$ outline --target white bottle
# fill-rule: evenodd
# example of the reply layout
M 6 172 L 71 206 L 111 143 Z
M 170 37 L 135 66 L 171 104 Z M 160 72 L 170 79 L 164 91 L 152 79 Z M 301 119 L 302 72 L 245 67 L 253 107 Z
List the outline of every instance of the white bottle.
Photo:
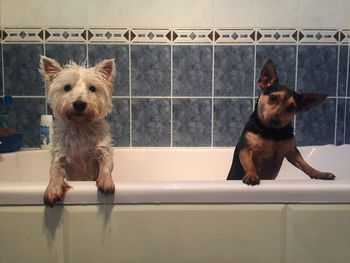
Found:
M 40 148 L 43 149 L 51 149 L 52 147 L 53 126 L 53 119 L 52 115 L 41 115 L 40 126 Z

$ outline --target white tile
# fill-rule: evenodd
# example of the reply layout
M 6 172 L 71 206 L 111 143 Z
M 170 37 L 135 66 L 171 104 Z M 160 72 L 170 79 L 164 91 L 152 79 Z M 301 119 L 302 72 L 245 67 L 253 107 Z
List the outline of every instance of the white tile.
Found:
M 340 21 L 340 25 L 338 25 L 342 28 L 350 28 L 350 1 L 348 0 L 340 0 L 339 7 L 340 11 L 339 9 L 340 15 L 339 13 Z
M 179 0 L 174 2 L 173 11 L 173 21 L 174 27 L 214 27 L 214 0 Z
M 339 0 L 300 0 L 299 5 L 299 27 L 306 28 L 335 28 L 339 26 Z
M 215 26 L 224 28 L 227 27 L 255 27 L 257 23 L 257 0 L 215 0 Z
M 258 5 L 258 26 L 268 28 L 282 28 L 280 27 L 289 28 L 294 28 L 298 26 L 298 1 L 284 0 L 259 0 Z
M 83 27 L 87 25 L 87 11 L 86 0 L 73 0 L 75 1 L 67 0 L 59 0 L 61 1 L 53 0 L 46 0 L 46 21 L 45 26 L 50 27 Z
M 1 13 L 2 18 L 2 22 L 3 27 L 42 27 L 44 23 L 45 4 L 45 0 L 33 0 L 29 1 L 23 0 L 2 0 Z
M 171 26 L 172 22 L 172 11 L 171 13 L 173 1 L 169 0 L 150 0 L 146 1 L 142 0 L 134 0 L 130 2 L 130 26 L 135 27 L 167 27 Z
M 93 27 L 125 27 L 130 26 L 130 0 L 99 0 L 101 1 L 93 0 L 87 0 L 87 14 L 88 26 Z

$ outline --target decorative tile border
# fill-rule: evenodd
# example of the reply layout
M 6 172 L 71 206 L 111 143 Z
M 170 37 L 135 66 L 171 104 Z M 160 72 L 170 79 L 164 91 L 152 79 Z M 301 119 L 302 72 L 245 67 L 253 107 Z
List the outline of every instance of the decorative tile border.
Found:
M 5 28 L 1 30 L 0 39 L 3 43 L 10 42 L 52 42 L 63 43 L 70 42 L 93 43 L 102 43 L 145 44 L 246 44 L 294 44 L 298 43 L 303 44 L 325 44 L 350 43 L 350 29 L 263 29 L 255 29 L 253 28 L 241 29 L 177 29 L 157 28 L 153 29 L 133 28 Z

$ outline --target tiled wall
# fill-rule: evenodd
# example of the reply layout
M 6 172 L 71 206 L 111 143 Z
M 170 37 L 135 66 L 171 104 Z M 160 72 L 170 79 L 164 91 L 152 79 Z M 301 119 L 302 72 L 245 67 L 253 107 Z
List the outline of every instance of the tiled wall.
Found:
M 270 57 L 278 67 L 281 82 L 300 92 L 322 92 L 330 95 L 325 102 L 310 112 L 298 115 L 295 124 L 295 131 L 299 145 L 341 144 L 350 142 L 350 129 L 349 64 L 350 21 L 345 10 L 350 10 L 350 1 L 302 0 L 297 1 L 255 0 L 244 1 L 224 0 L 160 1 L 123 0 L 113 1 L 45 1 L 1 0 L 0 96 L 9 95 L 14 96 L 14 104 L 8 109 L 14 126 L 24 134 L 25 147 L 35 147 L 39 146 L 39 116 L 49 111 L 45 98 L 45 90 L 38 71 L 39 56 L 43 54 L 64 63 L 71 59 L 92 65 L 103 58 L 115 57 L 117 62 L 117 80 L 114 88 L 113 111 L 109 118 L 116 146 L 128 146 L 196 147 L 200 146 L 219 147 L 234 146 L 246 121 L 252 111 L 259 92 L 256 82 L 263 63 Z

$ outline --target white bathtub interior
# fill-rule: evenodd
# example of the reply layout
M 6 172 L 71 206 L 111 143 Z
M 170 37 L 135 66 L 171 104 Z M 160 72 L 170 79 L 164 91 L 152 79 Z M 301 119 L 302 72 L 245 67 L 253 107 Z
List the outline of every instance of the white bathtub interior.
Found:
M 252 187 L 244 184 L 240 181 L 225 181 L 231 164 L 234 148 L 115 148 L 113 178 L 116 184 L 116 193 L 112 196 L 104 196 L 98 193 L 94 182 L 68 182 L 74 187 L 67 193 L 64 203 L 97 203 L 101 202 L 116 203 L 315 203 L 350 203 L 350 164 L 349 159 L 350 145 L 335 146 L 331 145 L 321 146 L 298 147 L 306 161 L 318 170 L 332 172 L 337 176 L 335 181 L 313 180 L 285 160 L 276 180 L 262 181 L 260 185 Z M 19 152 L 0 155 L 0 204 L 42 204 L 42 195 L 49 179 L 50 152 L 46 150 L 23 150 Z

